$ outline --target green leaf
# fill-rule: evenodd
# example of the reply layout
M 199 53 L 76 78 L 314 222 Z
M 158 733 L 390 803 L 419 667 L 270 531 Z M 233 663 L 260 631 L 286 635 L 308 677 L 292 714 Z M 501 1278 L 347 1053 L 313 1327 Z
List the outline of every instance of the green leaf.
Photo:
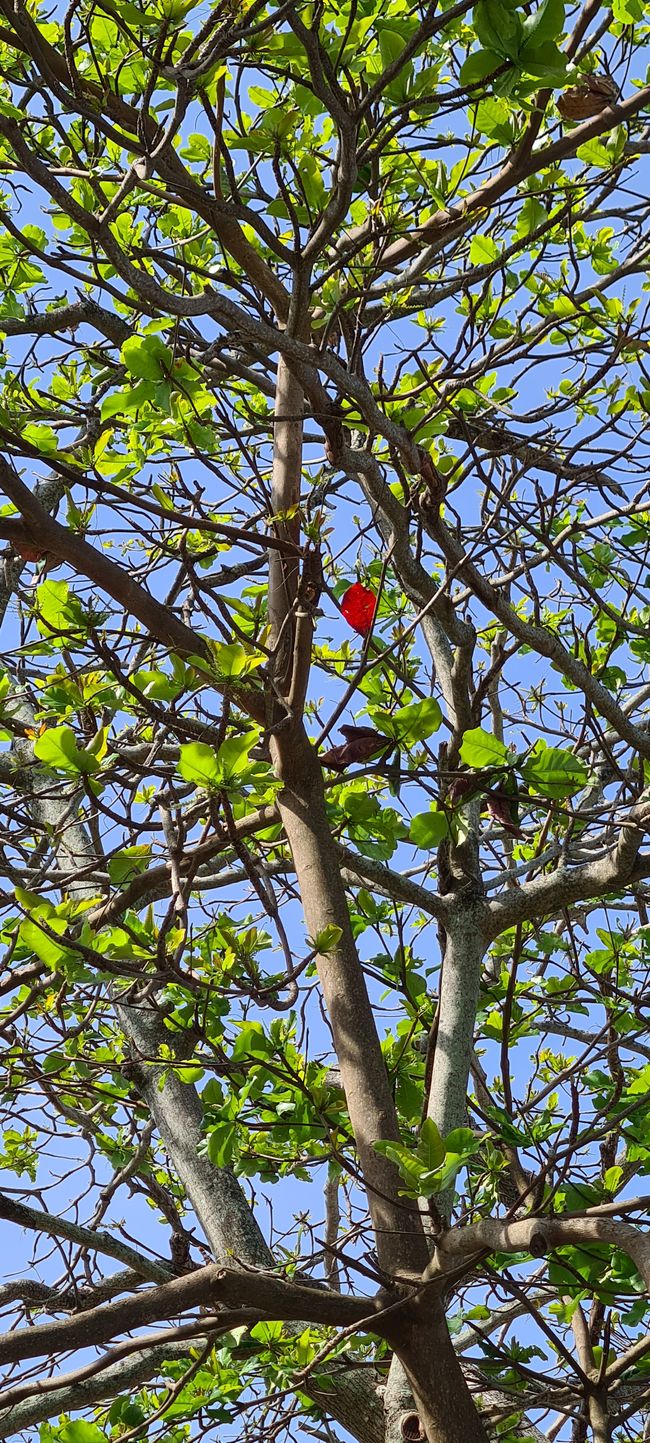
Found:
M 594 138 L 585 142 L 577 148 L 576 154 L 578 159 L 591 166 L 598 168 L 610 168 L 612 164 L 612 157 L 606 145 L 600 139 Z
M 105 396 L 102 402 L 100 414 L 102 421 L 108 420 L 115 416 L 126 417 L 135 412 L 144 397 L 139 387 L 131 387 L 127 389 L 120 389 Z
M 164 380 L 172 363 L 172 351 L 157 335 L 131 336 L 121 348 L 121 358 L 124 365 L 131 374 L 143 379 L 155 382 Z
M 151 854 L 151 849 L 148 843 L 134 844 L 123 849 L 109 860 L 107 869 L 111 883 L 115 886 L 122 886 L 146 870 Z
M 106 755 L 108 748 L 109 727 L 105 725 L 98 728 L 94 736 L 84 749 L 84 754 L 88 757 L 92 758 L 97 762 L 103 760 Z
M 409 840 L 417 847 L 428 850 L 435 849 L 450 832 L 446 813 L 433 809 L 428 812 L 419 814 L 412 819 L 409 831 Z
M 316 937 L 308 940 L 309 949 L 322 955 L 334 950 L 337 946 L 342 936 L 342 928 L 335 924 L 329 924 L 318 933 Z
M 242 777 L 249 767 L 249 753 L 252 747 L 257 743 L 259 736 L 257 732 L 250 732 L 229 739 L 221 745 L 217 754 L 217 762 L 222 782 L 227 784 L 235 779 Z
M 522 59 L 528 46 L 537 47 L 549 41 L 554 41 L 561 35 L 564 26 L 565 12 L 564 0 L 542 0 L 541 4 L 534 13 L 526 18 L 523 25 L 524 46 L 522 52 Z
M 479 770 L 497 767 L 507 764 L 512 760 L 507 748 L 501 741 L 491 734 L 486 732 L 481 727 L 465 731 L 460 750 L 460 758 L 463 763 L 471 768 Z
M 610 1194 L 615 1195 L 620 1185 L 624 1175 L 622 1166 L 617 1165 L 613 1165 L 606 1169 L 603 1175 L 603 1184 L 605 1188 Z
M 220 786 L 221 774 L 215 750 L 206 744 L 199 741 L 181 745 L 178 767 L 180 774 L 184 780 L 191 782 L 208 790 Z
M 589 772 L 585 764 L 568 751 L 558 748 L 548 747 L 541 738 L 520 769 L 522 776 L 532 790 L 548 798 L 561 800 L 575 794 L 585 786 L 589 779 Z
M 218 675 L 226 679 L 233 678 L 249 673 L 263 664 L 264 658 L 262 654 L 255 655 L 248 651 L 239 643 L 231 643 L 227 644 L 211 643 L 210 648 L 210 653 L 215 665 L 215 669 Z
M 520 15 L 501 0 L 480 0 L 474 9 L 473 20 L 477 37 L 483 46 L 504 59 L 516 60 L 522 43 L 523 27 Z
M 481 265 L 495 260 L 499 254 L 499 249 L 492 237 L 484 235 L 477 235 L 472 240 L 470 246 L 470 261 L 472 265 Z
M 36 603 L 37 625 L 40 635 L 56 644 L 69 644 L 74 641 L 82 639 L 87 635 L 89 619 L 80 601 L 71 591 L 67 582 L 46 579 L 36 589 Z
M 28 913 L 34 913 L 44 917 L 48 917 L 56 914 L 56 909 L 53 903 L 47 897 L 41 897 L 37 894 L 29 891 L 16 884 L 14 890 L 16 899 L 20 906 Z
M 98 758 L 88 751 L 79 749 L 73 730 L 68 725 L 55 728 L 51 728 L 38 737 L 34 744 L 34 756 L 53 770 L 62 771 L 70 775 L 90 775 L 98 770 L 100 764 Z
M 372 709 L 372 717 L 381 732 L 404 745 L 413 745 L 424 740 L 439 729 L 442 721 L 442 710 L 435 698 L 426 698 L 420 701 L 404 706 L 391 713 L 378 709 Z
M 179 1080 L 185 1084 L 193 1086 L 199 1083 L 203 1078 L 205 1074 L 205 1070 L 198 1065 L 189 1065 L 175 1068 L 175 1073 Z
M 175 699 L 186 683 L 186 678 L 183 671 L 171 676 L 161 671 L 152 669 L 144 669 L 136 671 L 132 678 L 133 682 L 145 696 L 154 700 L 171 701 Z
M 540 227 L 548 218 L 548 211 L 541 201 L 535 195 L 528 195 L 520 209 L 515 232 L 518 238 L 523 238 Z
M 530 1145 L 531 1141 L 530 1134 L 518 1128 L 513 1124 L 505 1110 L 495 1105 L 490 1105 L 485 1108 L 486 1115 L 495 1127 L 496 1134 L 508 1144 L 517 1147 L 525 1147 Z
M 459 78 L 461 85 L 471 85 L 484 79 L 499 69 L 503 63 L 502 58 L 491 49 L 475 51 L 467 59 L 461 68 Z
M 186 780 L 207 789 L 225 788 L 236 779 L 240 779 L 249 767 L 249 752 L 258 739 L 258 732 L 250 732 L 229 739 L 223 743 L 217 752 L 205 743 L 197 742 L 185 744 L 180 748 L 179 769 L 181 776 Z
M 382 26 L 379 32 L 379 45 L 381 57 L 384 68 L 386 68 L 394 62 L 398 60 L 405 46 L 405 42 L 401 35 L 396 32 Z
M 417 1151 L 418 1157 L 428 1171 L 436 1170 L 445 1158 L 445 1147 L 439 1130 L 433 1119 L 427 1117 L 422 1124 Z
M 528 75 L 548 80 L 558 85 L 565 84 L 569 62 L 567 58 L 554 42 L 548 42 L 539 46 L 531 44 L 524 47 L 520 56 L 520 64 Z
M 612 11 L 614 19 L 624 24 L 632 24 L 644 19 L 647 7 L 643 0 L 613 0 Z
M 106 1436 L 97 1425 L 83 1420 L 72 1420 L 64 1425 L 59 1435 L 61 1443 L 106 1443 Z
M 54 455 L 58 450 L 57 434 L 51 427 L 29 423 L 22 428 L 22 438 L 28 445 L 40 451 L 46 455 Z
M 22 921 L 19 928 L 19 936 L 24 945 L 51 970 L 57 970 L 72 954 L 68 947 L 59 943 L 52 937 L 46 933 L 36 920 L 29 918 Z M 46 924 L 49 930 L 61 934 L 67 931 L 67 923 L 59 917 L 47 917 Z
M 274 1046 L 272 1040 L 266 1033 L 260 1022 L 254 1021 L 241 1024 L 238 1036 L 231 1050 L 231 1056 L 233 1060 L 247 1059 L 254 1058 L 261 1061 L 266 1061 L 274 1055 Z
M 444 1140 L 446 1154 L 468 1156 L 474 1153 L 480 1145 L 480 1140 L 470 1128 L 460 1127 L 449 1132 Z
M 221 1168 L 229 1167 L 233 1160 L 236 1151 L 237 1135 L 236 1125 L 228 1121 L 219 1124 L 207 1134 L 207 1155 L 210 1162 L 214 1165 Z
M 474 123 L 478 132 L 501 141 L 507 144 L 509 137 L 510 106 L 504 98 L 492 97 L 480 101 L 476 108 L 474 116 Z
M 376 1151 L 385 1156 L 395 1163 L 404 1181 L 408 1183 L 410 1194 L 415 1196 L 419 1194 L 421 1180 L 426 1171 L 420 1159 L 410 1150 L 402 1144 L 385 1141 L 378 1141 L 374 1145 Z
M 452 1185 L 458 1173 L 465 1164 L 466 1159 L 455 1154 L 450 1154 L 442 1165 L 433 1172 L 426 1174 L 421 1181 L 421 1192 L 424 1197 L 433 1196 L 444 1191 Z

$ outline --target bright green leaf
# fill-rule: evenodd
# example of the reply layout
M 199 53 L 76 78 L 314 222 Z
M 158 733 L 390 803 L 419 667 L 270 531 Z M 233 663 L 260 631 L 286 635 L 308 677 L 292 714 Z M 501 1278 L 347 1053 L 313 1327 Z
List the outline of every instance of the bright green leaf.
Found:
M 419 814 L 412 819 L 409 831 L 409 840 L 417 847 L 428 850 L 436 848 L 449 833 L 448 819 L 444 812 L 433 810 Z
M 342 928 L 335 924 L 329 924 L 312 939 L 308 939 L 309 949 L 322 955 L 335 950 L 342 936 Z
M 429 1172 L 439 1167 L 445 1157 L 445 1147 L 439 1129 L 432 1118 L 427 1117 L 421 1126 L 420 1135 L 417 1151 L 418 1157 Z
M 208 789 L 218 787 L 222 776 L 215 750 L 206 744 L 199 742 L 193 742 L 181 746 L 179 760 L 179 771 L 184 780 L 194 783 L 198 786 Z
M 512 760 L 505 745 L 496 737 L 480 728 L 465 731 L 460 750 L 461 761 L 466 765 L 474 769 L 486 769 L 502 766 Z
M 34 743 L 34 755 L 47 766 L 54 770 L 59 770 L 72 775 L 89 775 L 98 770 L 99 760 L 86 750 L 79 749 L 73 730 L 67 726 L 47 729 Z
M 420 701 L 404 706 L 391 713 L 377 709 L 372 711 L 373 719 L 381 732 L 406 746 L 413 745 L 426 739 L 440 728 L 442 720 L 442 713 L 439 705 L 435 698 L 426 698 Z
M 122 345 L 121 356 L 124 365 L 130 373 L 145 380 L 156 382 L 163 380 L 172 363 L 172 352 L 158 335 L 132 336 Z
M 522 50 L 522 61 L 528 47 L 538 47 L 549 41 L 555 40 L 561 35 L 564 25 L 565 11 L 564 0 L 543 0 L 534 12 L 525 19 L 523 27 L 524 46 Z
M 575 794 L 587 784 L 589 777 L 589 771 L 585 764 L 568 751 L 559 748 L 549 747 L 540 739 L 520 769 L 522 776 L 532 790 L 548 798 L 561 800 Z

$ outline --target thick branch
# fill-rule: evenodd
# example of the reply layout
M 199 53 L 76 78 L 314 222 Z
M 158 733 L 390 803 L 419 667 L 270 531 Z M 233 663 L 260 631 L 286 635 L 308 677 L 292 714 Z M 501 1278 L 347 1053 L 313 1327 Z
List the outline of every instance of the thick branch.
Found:
M 148 1106 L 175 1170 L 183 1184 L 217 1261 L 235 1260 L 248 1267 L 268 1267 L 272 1265 L 271 1255 L 239 1182 L 231 1170 L 211 1164 L 200 1149 L 203 1138 L 203 1109 L 194 1085 L 182 1082 L 173 1069 L 166 1069 L 158 1060 L 162 1046 L 182 1054 L 184 1036 L 165 1028 L 162 1016 L 150 1003 L 117 1000 L 117 1016 L 131 1045 L 138 1090 Z
M 319 1323 L 335 1326 L 350 1326 L 370 1319 L 381 1311 L 381 1301 L 348 1297 L 327 1289 L 305 1287 L 259 1271 L 246 1272 L 211 1264 L 192 1273 L 115 1303 L 89 1310 L 79 1316 L 0 1335 L 0 1363 L 47 1355 L 51 1352 L 106 1343 L 119 1334 L 159 1320 L 177 1317 L 200 1306 L 229 1310 L 224 1313 L 224 1325 L 232 1326 L 231 1314 L 235 1310 L 240 1322 L 248 1319 L 251 1323 L 262 1317 Z
M 458 895 L 452 918 L 446 923 L 446 941 L 441 975 L 437 1030 L 427 1113 L 436 1123 L 442 1134 L 465 1124 L 467 1088 L 473 1052 L 474 1031 L 479 998 L 481 967 L 486 945 L 485 932 L 485 902 L 480 898 Z
M 128 1356 L 120 1357 L 121 1348 L 114 1349 L 113 1360 L 97 1376 L 80 1378 L 75 1373 L 47 1381 L 60 1384 L 44 1394 L 40 1389 L 38 1381 L 32 1380 L 24 1400 L 0 1411 L 0 1434 L 5 1439 L 50 1417 L 91 1406 L 104 1399 L 112 1399 L 124 1392 L 133 1392 L 143 1383 L 159 1374 L 166 1363 L 186 1360 L 188 1353 L 188 1342 L 182 1340 L 155 1344 L 150 1347 L 128 1352 Z M 198 1334 L 192 1340 L 192 1346 L 200 1348 L 207 1340 L 205 1336 Z
M 376 1152 L 374 1144 L 380 1140 L 399 1141 L 399 1126 L 371 1004 L 352 933 L 345 890 L 325 808 L 322 773 L 318 759 L 301 726 L 273 739 L 276 765 L 285 786 L 278 796 L 278 805 L 296 869 L 308 935 L 313 939 L 330 926 L 340 933 L 337 941 L 318 957 L 318 967 L 373 1222 L 381 1266 L 390 1274 L 412 1270 L 414 1259 L 427 1255 L 418 1212 L 399 1196 L 400 1180 L 394 1164 Z
M 410 234 L 395 242 L 384 253 L 383 266 L 393 270 L 424 247 L 431 248 L 431 254 L 462 234 L 477 211 L 488 213 L 501 197 L 531 176 L 566 159 L 575 156 L 577 149 L 587 141 L 607 132 L 631 119 L 646 107 L 650 99 L 650 87 L 645 87 L 624 101 L 610 106 L 554 141 L 527 155 L 516 152 L 498 172 L 456 206 L 436 212 L 423 226 L 411 230 Z
M 475 1263 L 482 1254 L 528 1252 L 537 1257 L 546 1255 L 550 1250 L 567 1245 L 582 1246 L 589 1243 L 604 1244 L 625 1252 L 632 1260 L 650 1292 L 650 1236 L 631 1224 L 606 1217 L 584 1216 L 532 1218 L 511 1222 L 488 1218 L 466 1227 L 452 1229 L 439 1238 L 435 1256 L 425 1272 L 425 1280 L 436 1281 L 449 1272 Z
M 52 1236 L 66 1238 L 86 1250 L 96 1251 L 115 1258 L 134 1270 L 141 1278 L 162 1283 L 171 1276 L 169 1267 L 144 1257 L 142 1253 L 106 1233 L 95 1230 L 17 1202 L 0 1192 L 0 1217 L 21 1227 Z
M 518 888 L 509 890 L 489 904 L 488 930 L 490 940 L 518 923 L 553 915 L 576 902 L 603 897 L 647 875 L 650 859 L 639 858 L 639 851 L 650 824 L 650 805 L 646 799 L 631 811 L 620 826 L 617 842 L 605 856 L 579 866 L 563 866 L 548 874 L 531 880 Z

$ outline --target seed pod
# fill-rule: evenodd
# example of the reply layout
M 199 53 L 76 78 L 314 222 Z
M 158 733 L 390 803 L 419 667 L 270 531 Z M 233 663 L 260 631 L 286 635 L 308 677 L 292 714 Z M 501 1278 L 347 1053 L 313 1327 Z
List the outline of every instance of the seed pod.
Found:
M 580 121 L 599 114 L 617 101 L 619 94 L 618 87 L 612 78 L 606 74 L 598 75 L 587 74 L 575 85 L 566 90 L 558 101 L 558 109 L 564 120 Z
M 387 743 L 388 739 L 382 734 L 378 733 L 377 729 L 369 726 L 344 724 L 340 726 L 339 730 L 346 740 L 350 742 L 359 741 L 364 739 L 377 741 L 377 738 Z

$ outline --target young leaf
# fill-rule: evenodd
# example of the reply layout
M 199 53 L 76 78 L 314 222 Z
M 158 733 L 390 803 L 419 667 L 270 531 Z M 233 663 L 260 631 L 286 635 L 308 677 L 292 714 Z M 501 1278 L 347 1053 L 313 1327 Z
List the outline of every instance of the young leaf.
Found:
M 537 47 L 549 41 L 556 40 L 561 34 L 564 26 L 565 12 L 564 0 L 543 0 L 535 11 L 524 20 L 523 27 L 523 36 L 522 61 L 528 46 Z
M 206 789 L 216 788 L 219 784 L 221 775 L 216 751 L 205 743 L 193 742 L 180 746 L 179 771 L 184 780 L 191 782 Z
M 143 337 L 133 335 L 122 345 L 121 356 L 124 365 L 130 373 L 145 380 L 156 382 L 163 380 L 172 362 L 172 351 L 156 334 Z
M 422 1124 L 420 1132 L 420 1138 L 416 1154 L 429 1172 L 439 1167 L 445 1156 L 445 1146 L 439 1130 L 433 1119 L 427 1117 Z
M 480 0 L 474 10 L 474 25 L 477 36 L 483 46 L 504 59 L 516 60 L 521 45 L 523 34 L 523 25 L 520 15 L 501 0 Z
M 45 638 L 59 644 L 63 642 L 69 644 L 84 637 L 88 629 L 88 618 L 80 601 L 71 591 L 67 582 L 53 580 L 48 578 L 39 585 L 36 592 L 37 610 L 37 625 L 40 634 Z
M 47 729 L 34 743 L 34 755 L 47 766 L 54 770 L 62 771 L 70 775 L 90 775 L 97 771 L 100 765 L 99 758 L 87 750 L 79 750 L 73 730 L 67 726 Z
M 373 709 L 373 718 L 384 733 L 404 746 L 414 745 L 425 740 L 440 728 L 442 720 L 442 712 L 436 698 L 430 697 L 402 707 L 391 713 L 378 709 Z
M 221 745 L 216 755 L 216 759 L 219 775 L 223 784 L 227 784 L 245 773 L 249 765 L 249 752 L 259 739 L 257 732 L 249 732 L 229 739 Z
M 334 950 L 338 944 L 342 935 L 342 931 L 341 927 L 335 924 L 330 924 L 312 939 L 308 939 L 309 949 L 320 954 L 325 954 Z

